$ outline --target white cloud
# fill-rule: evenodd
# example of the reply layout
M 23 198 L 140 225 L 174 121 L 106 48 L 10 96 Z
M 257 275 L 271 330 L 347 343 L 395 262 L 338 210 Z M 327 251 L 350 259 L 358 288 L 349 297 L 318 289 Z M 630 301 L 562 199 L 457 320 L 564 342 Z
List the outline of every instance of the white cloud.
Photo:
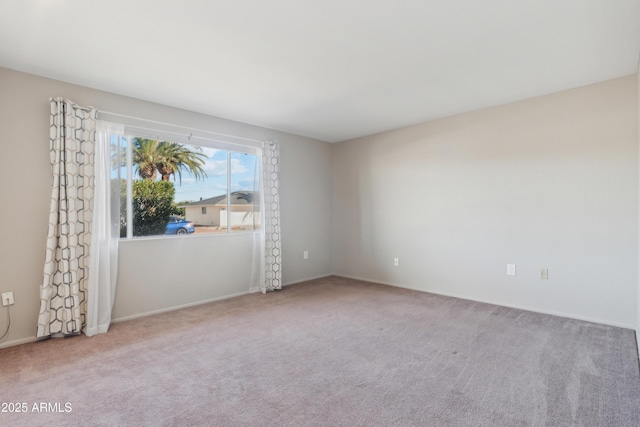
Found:
M 227 163 L 226 159 L 224 160 L 217 160 L 209 159 L 205 162 L 204 169 L 208 176 L 221 176 L 227 174 Z
M 245 190 L 252 191 L 257 190 L 255 180 L 251 179 L 253 180 L 243 180 L 236 183 L 233 183 L 231 187 L 231 191 Z
M 237 174 L 246 173 L 247 169 L 245 165 L 239 160 L 241 159 L 232 158 L 230 159 L 231 165 L 231 173 L 233 174 Z
M 222 150 L 206 147 L 199 147 L 202 149 L 202 153 L 206 155 L 206 156 L 210 158 L 214 156 L 217 152 L 221 151 Z
M 188 185 L 196 182 L 196 179 L 193 177 L 189 175 L 190 176 L 184 176 L 181 181 L 181 184 L 184 185 Z M 178 180 L 178 183 L 180 183 L 180 180 Z
M 209 176 L 221 176 L 227 174 L 227 160 L 214 160 L 210 159 L 205 162 L 204 168 L 206 172 Z M 248 170 L 241 160 L 233 158 L 230 160 L 231 174 L 240 174 L 248 172 Z

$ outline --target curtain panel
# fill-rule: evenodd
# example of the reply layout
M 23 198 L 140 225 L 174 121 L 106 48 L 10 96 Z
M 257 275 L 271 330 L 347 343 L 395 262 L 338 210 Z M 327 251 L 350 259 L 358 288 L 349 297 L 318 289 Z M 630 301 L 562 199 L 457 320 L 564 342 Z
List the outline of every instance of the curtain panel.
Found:
M 281 248 L 279 180 L 280 168 L 280 153 L 279 144 L 275 141 L 262 141 L 261 146 L 261 152 L 262 164 L 260 180 L 261 184 L 260 196 L 262 209 L 261 214 L 261 228 L 254 233 L 253 249 L 253 262 L 251 278 L 251 291 L 260 291 L 264 293 L 282 288 Z
M 93 215 L 95 140 L 96 136 L 97 110 L 78 106 L 70 101 L 57 98 L 50 101 L 51 112 L 50 121 L 50 157 L 52 172 L 52 189 L 43 281 L 40 293 L 41 304 L 37 329 L 37 337 L 76 335 L 81 333 L 86 321 L 86 297 L 91 237 L 91 224 Z
M 118 138 L 124 134 L 124 126 L 104 121 L 98 119 L 95 155 L 95 191 L 93 201 L 93 218 L 91 230 L 90 260 L 87 287 L 87 299 L 86 324 L 83 330 L 87 337 L 107 332 L 111 322 L 111 314 L 115 298 L 116 284 L 118 265 L 118 255 L 120 207 L 120 192 L 119 179 L 112 183 L 111 174 L 112 153 L 115 158 L 121 158 L 119 150 Z

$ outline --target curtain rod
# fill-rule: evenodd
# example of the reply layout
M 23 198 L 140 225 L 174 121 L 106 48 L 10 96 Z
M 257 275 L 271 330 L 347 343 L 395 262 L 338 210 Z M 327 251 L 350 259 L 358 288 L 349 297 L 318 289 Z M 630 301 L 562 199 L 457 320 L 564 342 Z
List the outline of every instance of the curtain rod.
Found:
M 256 143 L 261 143 L 261 140 L 220 133 L 201 129 L 197 129 L 165 122 L 158 121 L 134 116 L 100 110 L 98 110 L 98 115 L 104 114 L 119 117 L 161 125 L 184 129 L 190 133 L 181 134 L 185 136 L 198 138 L 198 136 L 194 136 L 193 132 L 208 134 L 237 139 L 244 140 Z M 131 126 L 147 130 L 160 130 L 158 129 L 153 129 L 145 128 L 132 124 Z M 169 132 L 178 134 L 177 132 Z

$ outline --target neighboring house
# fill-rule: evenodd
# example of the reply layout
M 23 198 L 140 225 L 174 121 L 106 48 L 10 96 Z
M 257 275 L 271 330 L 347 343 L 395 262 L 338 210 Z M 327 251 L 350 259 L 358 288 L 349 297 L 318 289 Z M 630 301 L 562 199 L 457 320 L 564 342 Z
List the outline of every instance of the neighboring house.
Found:
M 228 217 L 227 214 L 227 199 L 226 194 L 182 205 L 181 207 L 185 208 L 185 216 L 186 220 L 191 221 L 196 225 L 213 226 L 217 226 L 221 228 L 227 228 Z M 252 191 L 236 191 L 231 193 L 230 205 L 231 215 L 231 224 L 232 228 L 240 227 L 238 228 L 252 229 L 259 224 L 260 217 L 259 212 L 259 193 Z

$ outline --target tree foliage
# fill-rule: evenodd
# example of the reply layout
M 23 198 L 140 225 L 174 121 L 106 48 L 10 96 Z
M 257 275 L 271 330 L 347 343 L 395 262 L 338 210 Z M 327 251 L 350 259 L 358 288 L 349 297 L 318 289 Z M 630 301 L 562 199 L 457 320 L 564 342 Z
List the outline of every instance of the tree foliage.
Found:
M 160 154 L 159 149 L 159 141 L 150 139 L 134 138 L 133 143 L 133 163 L 136 168 L 138 174 L 142 179 L 149 180 L 156 180 L 157 174 L 156 163 L 159 159 Z
M 133 143 L 133 163 L 136 167 L 137 172 L 140 177 L 147 180 L 155 180 L 159 173 L 163 181 L 168 181 L 172 176 L 177 174 L 181 183 L 181 172 L 188 171 L 192 173 L 196 179 L 207 177 L 204 167 L 207 156 L 198 148 L 192 148 L 178 143 L 140 138 L 134 138 Z
M 133 236 L 144 236 L 164 234 L 171 215 L 175 213 L 175 207 L 173 202 L 175 191 L 173 183 L 169 181 L 153 181 L 149 179 L 133 180 L 132 196 L 133 228 Z M 121 237 L 126 237 L 126 209 L 121 209 Z M 126 206 L 126 184 L 121 186 L 121 200 L 122 206 Z

